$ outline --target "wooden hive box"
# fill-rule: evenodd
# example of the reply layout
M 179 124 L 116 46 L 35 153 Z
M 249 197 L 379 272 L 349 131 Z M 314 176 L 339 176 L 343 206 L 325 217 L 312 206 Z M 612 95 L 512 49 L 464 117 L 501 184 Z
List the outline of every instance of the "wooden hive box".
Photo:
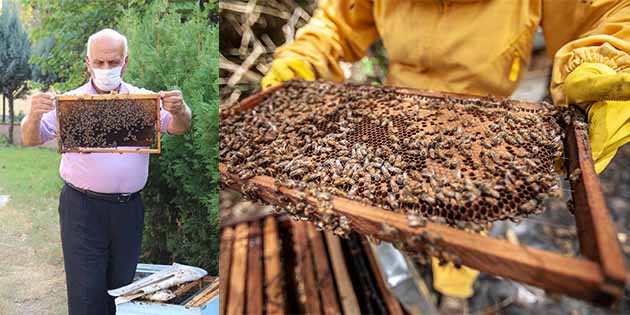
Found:
M 612 305 L 622 297 L 627 276 L 623 258 L 617 241 L 615 228 L 611 220 L 593 164 L 586 125 L 578 119 L 574 119 L 566 126 L 564 144 L 566 173 L 571 175 L 572 198 L 574 203 L 574 213 L 579 236 L 581 257 L 566 257 L 557 253 L 511 243 L 505 240 L 496 239 L 469 232 L 443 224 L 430 222 L 423 226 L 410 227 L 407 215 L 334 195 L 331 201 L 331 209 L 336 215 L 345 217 L 353 231 L 394 243 L 403 244 L 405 249 L 412 252 L 423 250 L 425 243 L 412 241 L 418 236 L 428 233 L 439 236 L 433 245 L 447 250 L 460 258 L 462 264 L 484 272 L 537 286 L 549 291 L 563 294 L 604 305 Z M 281 206 L 288 203 L 310 205 L 317 208 L 321 200 L 311 196 L 307 196 L 300 190 L 277 185 L 277 178 L 262 175 L 242 177 L 229 171 L 231 166 L 221 162 L 219 167 L 223 185 L 242 192 L 248 197 Z M 221 113 L 222 119 L 247 111 L 252 111 L 271 94 L 282 89 L 283 85 L 250 97 L 231 109 Z M 458 95 L 398 88 L 397 92 L 429 98 L 444 99 L 463 96 Z M 488 98 L 464 96 L 469 99 L 482 101 Z M 537 104 L 509 101 L 529 107 Z M 384 224 L 390 228 L 388 233 L 383 233 Z M 315 212 L 314 217 L 322 214 Z M 580 116 L 576 109 L 575 115 Z
M 140 299 L 117 305 L 116 310 L 116 315 L 148 315 L 153 314 L 158 315 L 162 314 L 179 315 L 218 315 L 219 307 L 219 296 L 218 292 L 219 280 L 215 277 L 207 276 L 198 280 L 183 284 L 171 289 L 176 296 L 170 302 L 158 302 Z M 136 280 L 142 278 L 169 267 L 169 265 L 143 264 L 138 264 L 136 271 Z
M 220 249 L 221 299 L 220 314 L 236 315 L 241 314 L 404 314 L 404 309 L 389 289 L 382 275 L 373 252 L 367 241 L 355 234 L 350 240 L 341 239 L 329 232 L 317 231 L 312 223 L 291 220 L 286 216 L 271 215 L 266 215 L 240 218 L 222 223 Z
M 60 153 L 68 152 L 97 153 L 160 153 L 160 94 L 103 94 L 98 95 L 56 96 L 56 102 L 58 134 L 58 149 Z

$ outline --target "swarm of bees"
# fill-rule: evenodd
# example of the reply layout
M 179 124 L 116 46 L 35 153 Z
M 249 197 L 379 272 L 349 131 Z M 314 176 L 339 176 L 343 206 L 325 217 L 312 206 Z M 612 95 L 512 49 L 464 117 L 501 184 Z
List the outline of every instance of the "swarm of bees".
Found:
M 318 226 L 343 234 L 349 230 L 348 219 L 334 215 L 330 201 L 333 196 L 351 199 L 388 210 L 407 214 L 409 226 L 423 226 L 428 220 L 479 232 L 494 220 L 513 219 L 542 211 L 545 199 L 559 194 L 554 163 L 563 157 L 563 132 L 557 121 L 562 114 L 549 104 L 529 104 L 491 98 L 429 97 L 398 88 L 337 84 L 320 81 L 290 81 L 249 110 L 235 113 L 221 121 L 220 161 L 228 165 L 228 171 L 243 180 L 259 175 L 275 177 L 277 187 L 295 188 L 319 200 L 316 206 L 300 200 L 285 199 L 287 211 L 297 218 L 315 222 Z
M 156 128 L 155 124 L 156 118 L 155 110 L 147 111 L 143 103 L 147 100 L 117 99 L 110 100 L 78 100 L 66 105 L 58 114 L 59 118 L 61 143 L 64 149 L 71 149 L 80 147 L 99 148 L 104 148 L 122 146 L 152 145 Z

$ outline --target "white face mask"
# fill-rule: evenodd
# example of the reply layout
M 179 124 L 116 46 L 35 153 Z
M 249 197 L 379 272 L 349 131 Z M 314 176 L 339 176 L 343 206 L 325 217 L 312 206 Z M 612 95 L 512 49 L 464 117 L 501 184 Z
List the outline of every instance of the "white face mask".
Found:
M 94 76 L 93 81 L 97 88 L 104 91 L 110 91 L 118 88 L 122 81 L 121 76 L 122 66 L 110 69 L 97 69 L 93 68 Z

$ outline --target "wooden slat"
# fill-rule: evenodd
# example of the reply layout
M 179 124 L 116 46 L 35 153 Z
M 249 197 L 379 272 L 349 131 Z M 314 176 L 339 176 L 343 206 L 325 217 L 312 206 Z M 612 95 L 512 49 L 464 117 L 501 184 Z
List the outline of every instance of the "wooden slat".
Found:
M 311 250 L 308 243 L 308 238 L 306 228 L 307 223 L 299 221 L 293 221 L 293 233 L 296 259 L 298 271 L 303 284 L 304 294 L 303 301 L 306 314 L 317 315 L 322 314 L 320 297 L 315 274 Z
M 55 97 L 59 101 L 66 101 L 89 100 L 101 100 L 124 99 L 153 99 L 160 100 L 160 94 L 156 93 L 134 94 L 128 94 L 125 93 L 121 94 L 94 94 L 72 95 L 59 95 Z
M 250 224 L 249 239 L 247 277 L 247 306 L 246 310 L 247 314 L 262 314 L 263 310 L 263 278 L 264 280 L 262 254 L 261 228 L 258 221 Z
M 220 224 L 221 228 L 231 226 L 235 226 L 241 223 L 248 223 L 260 221 L 273 214 L 266 212 L 254 212 L 252 213 L 240 214 L 237 216 L 222 219 Z
M 220 115 L 222 119 L 229 116 L 242 111 L 247 110 L 256 106 L 266 98 L 270 94 L 283 87 L 281 83 L 280 85 L 270 88 L 264 91 L 250 96 L 244 99 L 236 105 L 230 107 L 226 110 L 221 110 Z
M 203 284 L 203 279 L 199 279 L 191 282 L 186 283 L 181 285 L 175 290 L 173 292 L 174 295 L 179 296 L 188 292 L 191 290 L 198 290 L 202 288 Z
M 247 262 L 248 242 L 249 228 L 248 224 L 244 223 L 236 226 L 235 231 L 234 247 L 233 252 L 232 265 L 230 275 L 229 302 L 227 306 L 227 315 L 239 315 L 244 314 L 246 298 Z
M 324 233 L 334 275 L 341 306 L 344 314 L 360 314 L 360 309 L 354 289 L 352 285 L 352 282 L 348 273 L 344 256 L 339 238 L 330 232 L 326 231 Z
M 378 287 L 391 315 L 404 315 L 403 311 L 399 301 L 393 294 L 385 282 L 384 276 L 381 271 L 379 263 L 377 261 L 371 246 L 365 238 L 361 236 L 361 241 L 369 263 Z
M 610 303 L 623 295 L 626 275 L 623 256 L 617 241 L 617 231 L 610 217 L 600 184 L 598 176 L 595 171 L 588 138 L 588 132 L 585 126 L 580 128 L 579 124 L 572 124 L 569 128 L 567 135 L 568 139 L 566 149 L 569 160 L 567 167 L 568 174 L 572 174 L 579 167 L 581 174 L 577 181 L 571 183 L 572 193 L 575 209 L 574 213 L 576 220 L 581 253 L 592 260 L 599 262 L 605 282 L 601 289 L 607 292 L 599 298 L 606 300 Z
M 115 149 L 111 148 L 82 148 L 64 149 L 63 152 L 92 153 L 147 153 L 151 154 L 152 153 L 160 153 L 160 149 L 140 148 L 131 149 L 123 147 L 120 147 Z
M 263 235 L 264 264 L 265 284 L 264 282 L 266 301 L 265 314 L 284 314 L 285 302 L 285 294 L 282 285 L 283 272 L 280 258 L 281 246 L 275 216 L 267 216 L 264 220 Z
M 608 291 L 601 289 L 604 282 L 603 275 L 597 263 L 587 260 L 567 257 L 554 253 L 526 246 L 512 244 L 506 241 L 487 237 L 439 224 L 429 223 L 424 227 L 408 227 L 406 215 L 395 213 L 347 199 L 334 197 L 332 201 L 334 212 L 347 217 L 353 230 L 363 234 L 378 237 L 385 241 L 392 242 L 425 232 L 438 233 L 442 237 L 436 244 L 447 249 L 461 258 L 464 265 L 484 272 L 537 286 L 553 292 L 562 293 L 575 297 L 604 304 L 608 302 L 601 294 L 608 295 Z M 274 179 L 266 176 L 256 176 L 246 181 L 259 187 L 259 197 L 271 204 L 282 204 L 273 184 Z M 226 164 L 220 163 L 219 169 L 222 175 L 230 178 L 229 186 L 233 189 L 240 190 L 242 182 L 236 175 L 228 173 Z M 395 237 L 379 234 L 383 222 L 401 231 L 402 235 Z M 303 197 L 297 190 L 280 187 L 279 193 L 297 202 Z M 317 205 L 316 198 L 308 197 L 309 204 Z
M 414 301 L 418 309 L 409 309 L 407 305 L 403 303 L 403 307 L 407 310 L 408 313 L 421 314 L 438 314 L 437 308 L 428 285 L 427 284 L 421 274 L 420 274 L 415 261 L 407 255 L 403 255 L 408 268 L 410 275 L 418 290 L 419 300 Z M 370 246 L 374 248 L 374 244 Z
M 216 282 L 211 284 L 192 298 L 190 301 L 185 304 L 185 306 L 189 306 L 196 307 L 204 305 L 208 301 L 215 296 L 217 289 L 220 285 L 220 282 Z
M 307 234 L 310 241 L 315 267 L 317 281 L 321 296 L 323 314 L 340 314 L 340 308 L 337 299 L 332 272 L 328 260 L 328 256 L 321 232 L 316 230 L 313 224 L 309 223 L 306 226 Z
M 220 308 L 219 315 L 226 315 L 226 307 L 229 302 L 228 298 L 229 298 L 228 292 L 229 290 L 232 252 L 234 235 L 234 228 L 230 227 L 226 227 L 221 230 L 219 262 L 220 288 L 219 286 L 220 296 Z

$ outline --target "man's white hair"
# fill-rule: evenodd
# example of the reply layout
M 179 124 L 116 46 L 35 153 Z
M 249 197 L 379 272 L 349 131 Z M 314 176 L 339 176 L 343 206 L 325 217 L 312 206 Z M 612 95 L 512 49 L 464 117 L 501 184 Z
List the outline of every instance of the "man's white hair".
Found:
M 115 30 L 111 29 L 107 28 L 109 29 L 104 29 L 97 32 L 93 34 L 88 38 L 87 45 L 87 56 L 90 57 L 90 48 L 91 44 L 94 40 L 99 38 L 102 37 L 111 37 L 117 39 L 122 40 L 124 45 L 123 56 L 124 57 L 128 56 L 127 55 L 128 45 L 127 39 L 126 37 Z

